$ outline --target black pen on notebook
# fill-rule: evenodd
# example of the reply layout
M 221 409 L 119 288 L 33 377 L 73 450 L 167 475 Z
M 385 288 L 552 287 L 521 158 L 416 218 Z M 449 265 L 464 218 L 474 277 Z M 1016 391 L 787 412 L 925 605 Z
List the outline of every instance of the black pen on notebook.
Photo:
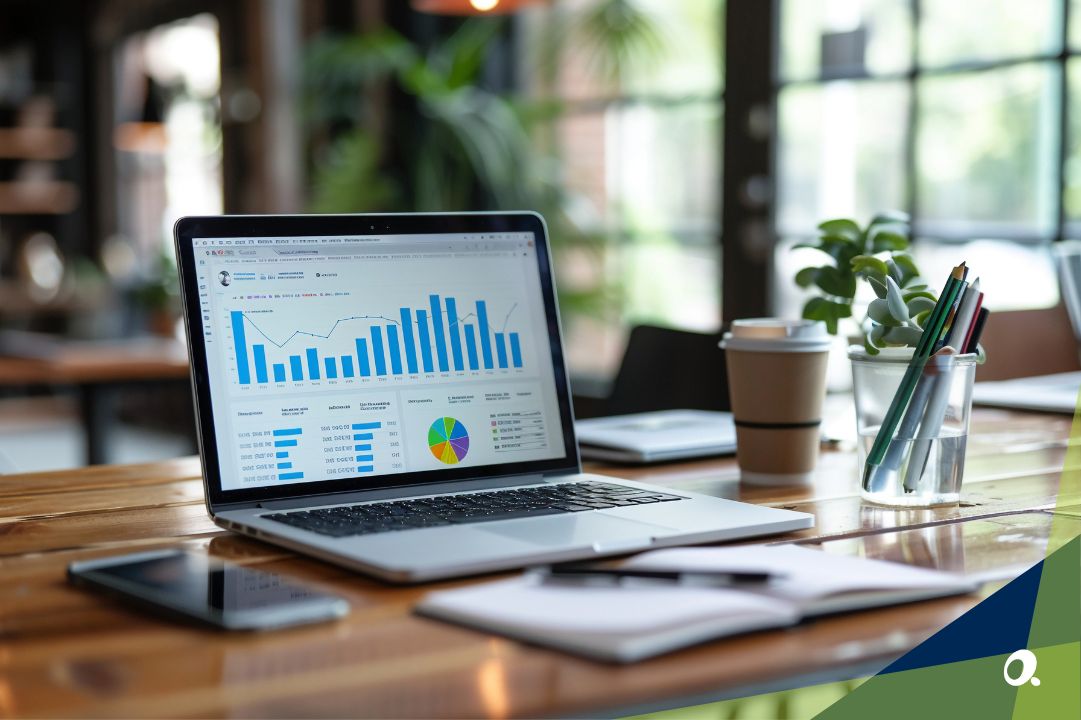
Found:
M 626 580 L 638 581 L 642 580 L 661 583 L 700 586 L 726 586 L 765 583 L 783 577 L 783 575 L 764 571 L 720 570 L 683 571 L 673 570 L 626 569 L 581 565 L 574 566 L 554 566 L 541 571 L 541 578 L 546 583 L 584 585 L 603 583 L 610 585 L 620 585 Z

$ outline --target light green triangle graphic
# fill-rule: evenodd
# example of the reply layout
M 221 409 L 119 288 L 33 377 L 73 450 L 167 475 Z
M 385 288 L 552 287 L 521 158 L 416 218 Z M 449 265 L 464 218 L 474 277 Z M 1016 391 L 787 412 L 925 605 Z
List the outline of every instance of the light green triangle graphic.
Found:
M 1035 676 L 1039 681 L 1039 686 L 1026 683 L 1018 688 L 1012 717 L 1016 720 L 1064 718 L 1081 718 L 1081 641 L 1059 645 L 1031 649 L 1037 660 Z M 1016 678 L 1018 670 L 1015 666 L 1012 672 Z
M 667 711 L 637 716 L 629 720 L 779 720 L 809 720 L 851 692 L 867 679 L 856 679 L 810 686 Z

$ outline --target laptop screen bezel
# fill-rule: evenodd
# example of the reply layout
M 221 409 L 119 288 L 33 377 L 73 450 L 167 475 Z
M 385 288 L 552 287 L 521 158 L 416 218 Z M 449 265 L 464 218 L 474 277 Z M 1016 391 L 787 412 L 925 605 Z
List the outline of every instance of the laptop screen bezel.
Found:
M 174 230 L 188 340 L 199 442 L 208 505 L 212 511 L 216 506 L 255 503 L 343 493 L 519 475 L 576 471 L 580 469 L 567 371 L 565 366 L 547 233 L 543 219 L 536 213 L 513 213 L 245 216 L 184 217 L 177 221 Z M 563 457 L 553 459 L 318 481 L 264 487 L 223 490 L 209 376 L 207 349 L 203 341 L 203 317 L 199 297 L 193 240 L 244 237 L 290 237 L 348 235 L 406 235 L 527 232 L 534 235 L 563 439 Z

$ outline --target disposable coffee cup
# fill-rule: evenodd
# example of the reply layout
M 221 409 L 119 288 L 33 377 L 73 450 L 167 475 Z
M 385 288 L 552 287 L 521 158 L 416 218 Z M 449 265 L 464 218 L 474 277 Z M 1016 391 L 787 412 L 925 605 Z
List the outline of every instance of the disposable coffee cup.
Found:
M 720 344 L 725 351 L 730 396 L 737 434 L 737 456 L 742 482 L 758 485 L 797 485 L 810 483 L 818 458 L 828 355 L 832 342 L 823 324 L 815 321 L 760 318 L 734 321 Z

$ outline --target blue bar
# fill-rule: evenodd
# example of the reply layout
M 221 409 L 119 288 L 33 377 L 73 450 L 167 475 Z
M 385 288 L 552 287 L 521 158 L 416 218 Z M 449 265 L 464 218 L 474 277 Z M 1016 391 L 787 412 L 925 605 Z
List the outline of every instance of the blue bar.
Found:
M 293 466 L 292 462 L 278 462 L 277 465 L 277 469 L 281 470 L 282 469 L 291 469 Z
M 283 458 L 287 458 L 289 456 L 289 452 L 287 451 L 278 451 L 275 453 L 275 457 L 279 459 Z
M 302 365 L 300 356 L 294 355 L 289 357 L 291 372 L 291 379 L 294 381 L 303 381 Z
M 371 375 L 367 347 L 367 340 L 362 338 L 357 338 L 355 342 L 359 366 L 359 372 L 362 377 L 367 377 Z
M 354 450 L 357 452 L 372 451 L 372 444 L 359 444 L 355 446 Z
M 231 311 L 232 328 L 238 377 L 239 384 L 250 384 L 251 379 L 249 367 L 245 334 L 243 313 L 239 311 Z
M 272 435 L 276 437 L 285 436 L 302 435 L 302 428 L 289 428 L 287 429 L 278 429 L 272 431 Z
M 365 455 L 356 455 L 356 462 L 374 462 L 374 456 L 370 454 Z
M 447 352 L 443 322 L 443 315 L 439 296 L 434 294 L 429 296 L 430 302 L 431 314 L 437 354 L 439 370 L 444 372 L 449 369 L 447 357 Z
M 286 373 L 284 364 L 280 363 L 274 363 L 273 368 L 274 382 L 286 382 Z
M 305 473 L 301 472 L 294 472 L 290 473 L 279 473 L 278 478 L 280 480 L 296 480 L 303 479 Z
M 389 348 L 392 373 L 398 375 L 402 374 L 402 366 L 397 326 L 393 325 L 386 326 L 387 337 L 387 341 Z
M 331 379 L 337 379 L 337 365 L 335 357 L 326 357 L 324 360 L 326 378 Z
M 341 358 L 342 369 L 344 378 L 350 378 L 354 377 L 354 371 L 353 356 L 343 355 Z
M 496 345 L 498 364 L 499 368 L 507 368 L 507 356 L 504 338 L 504 333 L 496 333 L 494 334 Z
M 491 343 L 486 305 L 485 301 L 477 301 L 478 332 L 480 335 L 480 340 L 483 360 L 485 369 L 492 369 L 493 365 Z
M 423 310 L 417 310 L 417 321 L 423 368 L 425 372 L 433 372 L 433 367 L 427 320 L 427 312 Z
M 515 368 L 522 368 L 522 362 L 521 351 L 518 333 L 514 332 L 509 334 L 511 353 L 512 359 L 512 363 Z
M 407 365 L 409 373 L 414 374 L 418 372 L 417 360 L 412 328 L 411 314 L 408 308 L 401 308 L 400 313 L 402 334 L 406 352 Z
M 358 433 L 353 435 L 353 441 L 373 440 L 375 436 L 371 433 Z
M 265 350 L 265 346 L 262 344 L 252 345 L 255 360 L 256 374 L 257 383 L 268 383 L 268 377 Z
M 378 421 L 374 422 L 358 423 L 352 424 L 351 429 L 354 430 L 370 430 L 379 429 L 382 427 L 382 423 Z
M 309 376 L 309 380 L 319 380 L 321 376 L 318 360 L 318 354 L 316 348 L 306 348 L 306 354 Z
M 469 324 L 464 324 L 467 353 L 470 370 L 477 370 L 479 365 L 478 360 L 475 334 L 473 325 Z
M 298 443 L 296 439 L 288 439 L 286 440 L 278 440 L 274 441 L 274 447 L 296 447 Z
M 386 375 L 386 364 L 383 345 L 382 334 L 382 327 L 373 325 L 370 329 L 372 344 L 372 349 L 377 376 L 382 376 Z
M 370 465 L 360 466 L 357 468 L 357 472 L 363 473 L 372 472 L 374 471 L 374 466 Z
M 445 299 L 447 311 L 448 326 L 453 363 L 455 371 L 460 371 L 464 370 L 463 360 L 456 304 L 456 299 L 449 297 Z

